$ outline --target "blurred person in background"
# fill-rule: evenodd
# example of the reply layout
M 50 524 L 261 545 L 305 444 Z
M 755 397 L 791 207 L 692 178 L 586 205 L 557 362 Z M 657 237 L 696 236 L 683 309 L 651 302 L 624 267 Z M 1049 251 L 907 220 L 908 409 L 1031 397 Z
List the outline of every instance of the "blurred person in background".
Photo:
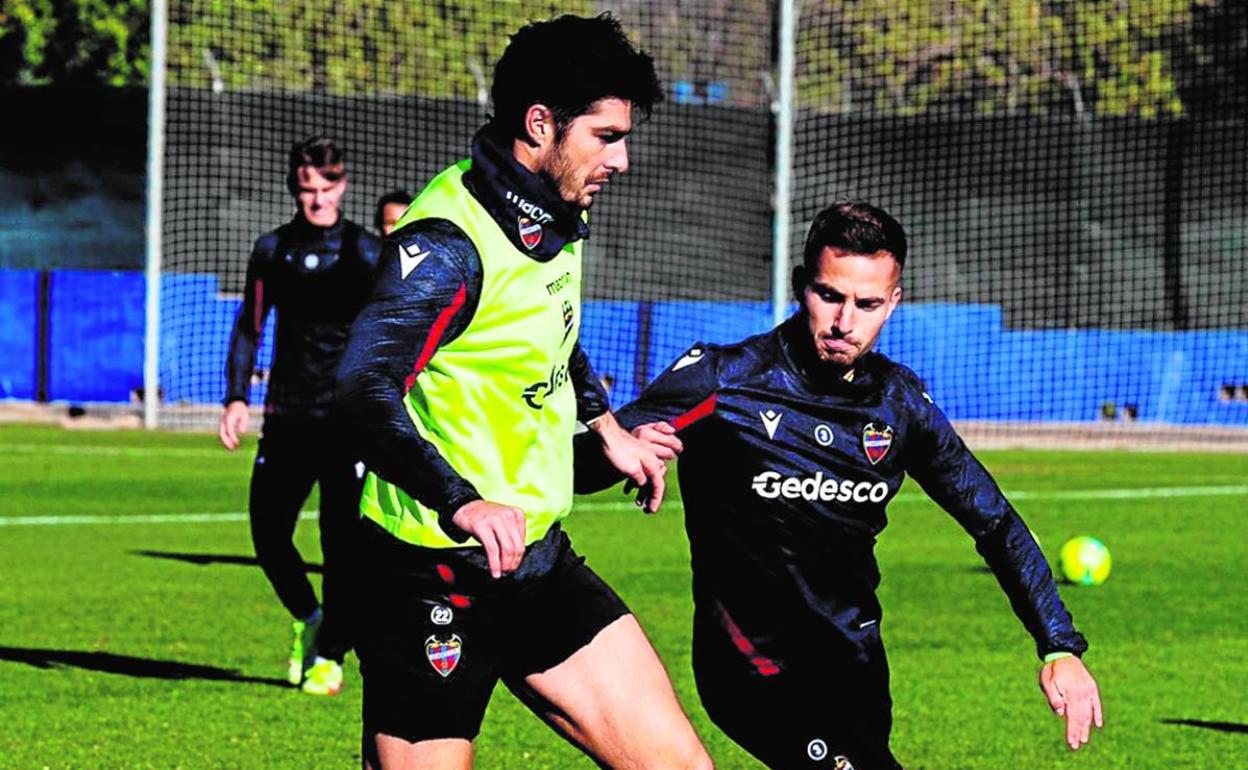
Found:
M 389 235 L 393 230 L 396 223 L 416 196 L 409 191 L 400 189 L 388 192 L 381 196 L 377 202 L 374 218 L 374 227 L 383 237 Z
M 219 429 L 220 442 L 229 450 L 236 449 L 249 426 L 248 393 L 264 323 L 271 308 L 277 312 L 275 349 L 265 404 L 265 419 L 251 478 L 249 501 L 250 526 L 257 559 L 283 605 L 294 618 L 287 679 L 310 694 L 335 695 L 342 686 L 342 660 L 351 646 L 346 563 L 350 556 L 351 527 L 357 515 L 364 468 L 347 448 L 340 425 L 330 411 L 334 380 L 351 324 L 368 297 L 380 249 L 379 239 L 341 215 L 341 202 L 348 183 L 343 151 L 325 136 L 313 136 L 293 145 L 289 153 L 286 185 L 297 206 L 292 221 L 257 238 L 249 260 L 242 306 L 233 329 L 227 361 L 227 389 Z M 322 604 L 305 574 L 307 567 L 292 540 L 300 511 L 315 483 L 320 486 L 320 531 L 323 556 Z

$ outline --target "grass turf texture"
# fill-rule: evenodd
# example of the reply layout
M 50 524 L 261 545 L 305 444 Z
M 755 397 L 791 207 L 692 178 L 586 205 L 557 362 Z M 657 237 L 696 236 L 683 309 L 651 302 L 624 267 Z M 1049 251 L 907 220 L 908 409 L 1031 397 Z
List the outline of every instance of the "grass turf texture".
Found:
M 881 539 L 883 630 L 893 669 L 894 750 L 909 769 L 1248 767 L 1248 603 L 1244 589 L 1248 502 L 1247 494 L 1078 499 L 1069 492 L 1243 485 L 1248 459 L 1235 455 L 1026 452 L 985 452 L 983 458 L 1007 492 L 1019 491 L 1018 507 L 1052 559 L 1067 537 L 1091 533 L 1114 553 L 1114 573 L 1104 587 L 1063 587 L 1063 595 L 1093 647 L 1086 660 L 1101 684 L 1108 724 L 1083 751 L 1071 755 L 1038 689 L 1033 647 L 971 543 L 955 524 L 909 484 L 890 510 L 892 523 Z M 350 657 L 345 692 L 335 699 L 312 698 L 282 684 L 290 622 L 255 565 L 245 521 L 0 526 L 0 768 L 358 768 L 359 677 Z M 0 518 L 243 512 L 254 441 L 232 455 L 218 448 L 212 436 L 157 433 L 83 433 L 31 427 L 0 427 Z M 721 768 L 757 766 L 709 723 L 695 696 L 689 662 L 689 574 L 679 504 L 647 518 L 626 504 L 617 490 L 584 500 L 567 525 L 578 548 L 635 610 L 669 668 L 680 697 Z M 499 688 L 477 744 L 478 767 L 531 769 L 593 766 Z M 303 521 L 297 542 L 312 561 L 320 562 L 315 523 Z

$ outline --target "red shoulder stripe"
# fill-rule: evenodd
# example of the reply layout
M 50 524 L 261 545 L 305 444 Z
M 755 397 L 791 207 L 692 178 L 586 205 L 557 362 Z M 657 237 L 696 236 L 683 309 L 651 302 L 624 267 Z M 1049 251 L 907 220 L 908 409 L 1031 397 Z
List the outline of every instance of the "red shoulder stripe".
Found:
M 466 302 L 467 290 L 466 283 L 462 283 L 454 296 L 450 305 L 439 314 L 434 323 L 410 374 L 405 381 L 405 392 L 409 391 L 414 384 L 417 375 L 421 372 L 435 352 L 441 339 L 454 316 Z
M 717 395 L 712 393 L 709 397 L 688 411 L 671 421 L 671 425 L 677 430 L 682 430 L 692 424 L 714 413 L 717 401 Z
M 257 337 L 261 334 L 263 330 L 262 325 L 264 316 L 263 293 L 263 281 L 258 279 L 255 283 L 255 299 L 253 313 L 253 324 Z

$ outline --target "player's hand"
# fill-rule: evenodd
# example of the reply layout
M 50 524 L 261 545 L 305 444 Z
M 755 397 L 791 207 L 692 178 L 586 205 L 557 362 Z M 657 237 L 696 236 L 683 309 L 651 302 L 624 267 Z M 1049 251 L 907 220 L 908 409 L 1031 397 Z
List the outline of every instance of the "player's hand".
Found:
M 1089 742 L 1091 724 L 1099 728 L 1103 726 L 1103 715 L 1097 684 L 1080 659 L 1072 656 L 1053 661 L 1043 666 L 1040 673 L 1040 686 L 1047 698 L 1054 713 L 1066 719 L 1066 740 L 1072 751 Z
M 683 443 L 676 434 L 676 429 L 667 422 L 654 422 L 639 426 L 632 431 L 633 436 L 649 446 L 659 459 L 666 461 L 675 460 L 678 454 L 683 451 Z
M 476 500 L 461 506 L 451 518 L 454 524 L 477 539 L 484 546 L 491 575 L 498 579 L 505 573 L 515 572 L 524 556 L 526 527 L 524 512 L 520 509 L 483 500 Z
M 595 421 L 592 428 L 600 434 L 605 455 L 615 468 L 626 476 L 625 490 L 626 495 L 634 489 L 638 490 L 636 503 L 648 513 L 656 513 L 661 505 L 665 491 L 666 464 L 650 446 L 627 432 L 619 424 L 612 413 L 608 412 Z
M 224 408 L 219 427 L 219 437 L 222 444 L 226 449 L 232 451 L 240 445 L 242 435 L 248 429 L 249 417 L 249 407 L 244 401 L 232 401 Z

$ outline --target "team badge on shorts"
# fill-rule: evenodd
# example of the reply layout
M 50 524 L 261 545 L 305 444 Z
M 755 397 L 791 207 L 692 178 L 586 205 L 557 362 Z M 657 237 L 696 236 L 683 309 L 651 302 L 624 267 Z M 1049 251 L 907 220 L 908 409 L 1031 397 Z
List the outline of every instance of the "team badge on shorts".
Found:
M 832 770 L 854 770 L 854 767 L 847 757 L 839 755 L 834 757 Z
M 430 636 L 425 643 L 426 656 L 433 668 L 444 678 L 449 676 L 456 668 L 460 660 L 462 648 L 462 643 L 458 635 L 453 634 L 449 640 L 440 640 L 435 636 Z
M 518 229 L 521 240 L 525 247 L 531 250 L 535 248 L 540 244 L 543 234 L 542 225 L 538 223 L 526 216 L 522 216 L 518 218 Z
M 886 425 L 881 429 L 877 429 L 873 423 L 868 423 L 863 429 L 863 445 L 866 456 L 873 466 L 878 463 L 888 452 L 893 439 L 893 429 L 890 425 Z

